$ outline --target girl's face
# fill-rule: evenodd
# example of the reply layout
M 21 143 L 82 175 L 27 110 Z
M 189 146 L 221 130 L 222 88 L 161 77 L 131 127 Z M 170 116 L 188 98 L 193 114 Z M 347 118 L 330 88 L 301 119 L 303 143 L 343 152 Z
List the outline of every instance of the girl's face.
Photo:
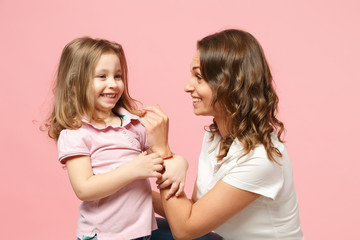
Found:
M 193 102 L 194 114 L 198 115 L 209 116 L 214 116 L 215 118 L 216 112 L 211 104 L 213 99 L 212 90 L 206 81 L 202 77 L 200 69 L 200 54 L 197 50 L 194 56 L 190 67 L 191 77 L 185 86 L 184 91 L 190 93 Z
M 112 110 L 120 98 L 124 90 L 124 85 L 122 79 L 122 72 L 121 68 L 120 61 L 117 55 L 113 53 L 105 53 L 101 55 L 101 56 L 96 66 L 94 71 L 93 86 L 93 90 L 95 103 L 95 107 L 100 117 L 106 117 L 110 116 Z

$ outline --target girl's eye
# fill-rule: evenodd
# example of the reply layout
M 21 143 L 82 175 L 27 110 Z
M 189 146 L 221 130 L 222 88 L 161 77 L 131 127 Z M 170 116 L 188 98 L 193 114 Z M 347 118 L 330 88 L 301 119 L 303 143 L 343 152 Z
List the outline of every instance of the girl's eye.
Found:
M 122 75 L 121 74 L 117 74 L 116 76 L 115 74 L 115 79 L 120 79 L 121 80 L 122 79 Z
M 105 74 L 101 74 L 96 77 L 100 78 L 106 78 L 106 75 Z

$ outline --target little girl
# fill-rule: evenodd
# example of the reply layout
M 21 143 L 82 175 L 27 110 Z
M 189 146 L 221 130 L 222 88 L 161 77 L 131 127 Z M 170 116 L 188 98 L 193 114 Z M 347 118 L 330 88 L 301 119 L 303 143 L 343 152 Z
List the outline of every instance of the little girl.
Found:
M 54 108 L 49 120 L 48 129 L 49 136 L 57 141 L 60 164 L 65 164 L 73 190 L 79 199 L 83 201 L 80 207 L 80 214 L 78 220 L 77 235 L 78 239 L 99 239 L 103 240 L 126 239 L 149 239 L 152 230 L 157 228 L 152 205 L 151 187 L 148 178 L 153 177 L 159 178 L 163 169 L 163 159 L 155 153 L 147 153 L 146 132 L 140 122 L 140 114 L 136 107 L 135 100 L 130 97 L 127 84 L 127 65 L 122 45 L 104 40 L 84 37 L 76 39 L 66 45 L 63 50 L 58 69 L 56 83 Z

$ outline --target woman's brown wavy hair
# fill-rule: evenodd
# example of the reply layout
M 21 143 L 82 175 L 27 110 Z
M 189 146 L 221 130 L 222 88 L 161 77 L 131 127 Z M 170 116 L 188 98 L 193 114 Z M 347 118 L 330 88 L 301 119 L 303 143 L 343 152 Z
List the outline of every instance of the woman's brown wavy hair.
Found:
M 87 37 L 81 37 L 73 40 L 64 47 L 59 63 L 54 91 L 55 99 L 53 110 L 45 126 L 50 137 L 57 140 L 62 129 L 76 129 L 81 127 L 81 121 L 84 117 L 96 122 L 101 122 L 105 121 L 97 115 L 95 110 L 94 97 L 92 91 L 92 82 L 96 65 L 99 60 L 101 55 L 105 53 L 114 53 L 119 57 L 122 73 L 122 80 L 124 84 L 124 91 L 116 106 L 123 107 L 133 114 L 139 115 L 136 106 L 137 101 L 130 97 L 128 89 L 128 70 L 125 55 L 122 47 L 120 44 L 103 39 L 95 39 Z
M 275 157 L 281 157 L 282 155 L 279 150 L 275 148 L 271 140 L 272 133 L 276 132 L 279 139 L 282 143 L 281 136 L 284 130 L 284 126 L 282 122 L 277 119 L 278 97 L 274 89 L 272 76 L 262 48 L 256 39 L 249 33 L 241 30 L 229 29 L 206 37 L 197 42 L 197 47 L 200 53 L 200 65 L 201 73 L 204 79 L 209 85 L 213 93 L 213 99 L 212 106 L 222 110 L 226 116 L 226 130 L 229 134 L 223 141 L 222 153 L 218 157 L 219 160 L 226 156 L 232 142 L 237 138 L 243 145 L 246 155 L 258 145 L 262 143 L 266 150 L 268 158 L 272 161 L 277 162 Z M 209 127 L 210 132 L 215 133 L 219 131 L 215 121 Z

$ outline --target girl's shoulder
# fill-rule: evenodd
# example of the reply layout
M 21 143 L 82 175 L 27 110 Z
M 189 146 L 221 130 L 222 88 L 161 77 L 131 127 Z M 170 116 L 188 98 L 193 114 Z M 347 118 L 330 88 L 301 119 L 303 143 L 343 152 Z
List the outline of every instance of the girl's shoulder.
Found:
M 58 139 L 57 146 L 59 156 L 58 159 L 61 163 L 65 163 L 65 159 L 70 156 L 81 155 L 89 155 L 91 149 L 93 145 L 92 137 L 85 124 L 83 124 L 80 128 L 76 129 L 65 129 L 61 131 Z
M 60 133 L 58 140 L 59 141 L 69 140 L 73 140 L 77 141 L 80 139 L 88 139 L 91 134 L 91 129 L 85 122 L 85 124 L 83 123 L 80 128 L 74 129 L 63 129 Z

